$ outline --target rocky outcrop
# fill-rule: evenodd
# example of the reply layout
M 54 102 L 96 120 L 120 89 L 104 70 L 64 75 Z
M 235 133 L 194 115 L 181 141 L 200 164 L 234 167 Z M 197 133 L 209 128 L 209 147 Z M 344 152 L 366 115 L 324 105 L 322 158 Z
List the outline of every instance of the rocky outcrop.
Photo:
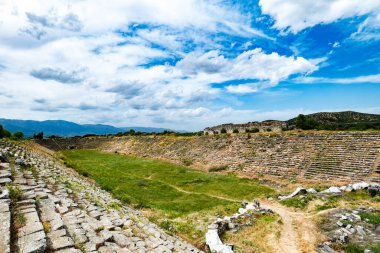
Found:
M 2 179 L 0 197 L 0 233 L 2 237 L 0 241 L 0 252 L 21 252 L 25 253 L 52 252 L 144 252 L 199 252 L 201 251 L 177 237 L 168 235 L 161 229 L 146 219 L 137 211 L 130 208 L 114 198 L 107 192 L 100 189 L 80 176 L 75 172 L 48 158 L 36 153 L 32 153 L 20 147 L 4 142 L 0 142 L 0 149 L 14 160 L 18 159 L 21 165 L 15 165 L 7 163 L 0 163 L 0 178 Z M 11 236 L 14 240 L 10 240 Z

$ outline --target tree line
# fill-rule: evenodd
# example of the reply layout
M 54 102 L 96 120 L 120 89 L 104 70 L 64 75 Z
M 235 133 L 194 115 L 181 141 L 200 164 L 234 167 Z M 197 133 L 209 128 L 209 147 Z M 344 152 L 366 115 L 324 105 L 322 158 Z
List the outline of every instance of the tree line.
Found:
M 25 137 L 23 132 L 19 131 L 14 132 L 13 134 L 2 126 L 1 124 L 0 126 L 0 139 L 3 138 L 8 138 L 16 140 L 24 139 L 24 137 Z M 43 132 L 41 132 L 34 134 L 33 137 L 35 139 L 43 139 Z

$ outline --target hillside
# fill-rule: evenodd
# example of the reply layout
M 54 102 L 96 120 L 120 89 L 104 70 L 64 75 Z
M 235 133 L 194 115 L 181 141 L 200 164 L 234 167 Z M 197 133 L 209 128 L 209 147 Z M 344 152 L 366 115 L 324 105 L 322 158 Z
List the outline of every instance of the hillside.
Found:
M 83 125 L 67 121 L 61 120 L 52 120 L 42 121 L 26 120 L 0 119 L 0 125 L 2 125 L 8 130 L 12 133 L 19 131 L 24 133 L 25 137 L 30 137 L 34 134 L 40 132 L 44 132 L 44 136 L 56 135 L 64 137 L 76 136 L 80 136 L 88 134 L 95 134 L 99 135 L 108 134 L 115 134 L 119 132 L 125 132 L 134 129 L 135 131 L 148 132 L 162 132 L 167 129 L 162 128 L 142 127 L 124 127 L 120 128 L 108 125 L 96 124 L 85 124 Z
M 380 123 L 380 115 L 363 113 L 351 111 L 344 111 L 342 112 L 322 112 L 306 115 L 305 116 L 309 118 L 311 118 L 317 121 L 318 123 L 323 124 L 352 124 L 369 123 L 373 124 L 374 123 Z M 287 121 L 288 124 L 294 124 L 296 120 L 296 118 L 294 118 Z

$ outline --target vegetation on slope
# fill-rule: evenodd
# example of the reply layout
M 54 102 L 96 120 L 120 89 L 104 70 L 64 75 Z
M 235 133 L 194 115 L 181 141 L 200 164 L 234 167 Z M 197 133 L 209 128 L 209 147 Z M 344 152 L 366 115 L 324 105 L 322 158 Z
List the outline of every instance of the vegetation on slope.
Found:
M 174 217 L 180 215 L 212 208 L 218 206 L 228 204 L 245 199 L 250 199 L 272 193 L 273 190 L 252 180 L 239 178 L 232 175 L 221 175 L 203 172 L 177 165 L 155 160 L 118 155 L 91 150 L 67 150 L 62 152 L 66 163 L 82 174 L 93 178 L 102 188 L 111 192 L 118 198 L 123 201 L 141 207 L 160 210 L 170 214 Z
M 297 117 L 287 121 L 287 125 L 294 126 L 299 129 L 308 130 L 312 129 L 323 130 L 355 130 L 380 129 L 380 115 L 372 114 L 361 113 L 349 111 L 343 112 L 322 112 L 313 114 L 305 115 L 301 114 Z
M 73 168 L 83 175 L 92 178 L 104 189 L 110 192 L 117 198 L 126 203 L 141 209 L 149 219 L 162 227 L 169 233 L 179 235 L 200 248 L 204 248 L 204 236 L 208 225 L 212 219 L 235 213 L 240 206 L 241 201 L 245 199 L 251 200 L 256 197 L 265 196 L 275 191 L 252 180 L 242 179 L 232 175 L 222 175 L 195 170 L 190 168 L 161 161 L 100 152 L 92 150 L 64 150 L 61 157 L 67 165 Z

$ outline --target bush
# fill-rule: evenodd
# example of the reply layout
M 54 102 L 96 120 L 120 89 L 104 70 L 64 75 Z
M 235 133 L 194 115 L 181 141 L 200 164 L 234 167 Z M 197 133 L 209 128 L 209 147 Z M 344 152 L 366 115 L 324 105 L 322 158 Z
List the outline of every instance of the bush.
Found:
M 258 128 L 253 128 L 251 129 L 246 129 L 246 132 L 249 133 L 256 133 L 260 131 Z
M 5 128 L 4 129 L 2 125 L 0 125 L 0 139 L 6 137 L 11 137 L 11 133 L 7 130 Z
M 182 159 L 182 161 L 183 165 L 188 166 L 192 165 L 193 164 L 193 160 L 189 158 L 186 158 Z
M 296 118 L 296 122 L 295 123 L 297 128 L 304 130 L 306 130 L 317 129 L 319 124 L 314 118 L 308 117 L 302 114 L 301 114 Z
M 35 139 L 43 139 L 44 133 L 42 132 L 40 132 L 33 135 L 34 140 Z
M 228 167 L 228 165 L 221 165 L 223 166 L 218 166 L 212 167 L 207 170 L 210 172 L 214 172 L 223 171 L 227 169 Z
M 10 198 L 13 202 L 17 202 L 22 200 L 22 193 L 19 187 L 18 186 L 12 187 L 14 186 L 8 186 L 7 188 L 9 192 L 9 196 Z
M 239 133 L 239 130 L 238 129 L 234 129 L 233 132 L 234 133 Z
M 220 131 L 221 134 L 223 134 L 227 133 L 227 130 L 224 128 L 223 127 Z
M 17 132 L 13 133 L 13 136 L 11 136 L 15 139 L 23 139 L 24 137 L 24 133 L 22 132 Z

